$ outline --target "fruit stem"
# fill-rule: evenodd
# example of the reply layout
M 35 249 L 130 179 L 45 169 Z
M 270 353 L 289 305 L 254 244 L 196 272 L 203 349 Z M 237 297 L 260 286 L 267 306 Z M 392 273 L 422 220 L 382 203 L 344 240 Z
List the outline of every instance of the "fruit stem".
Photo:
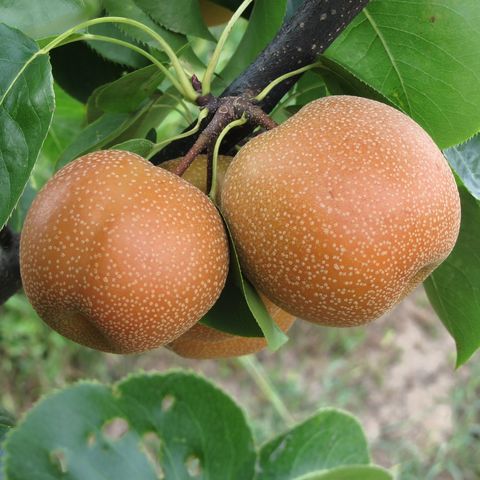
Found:
M 182 95 L 190 101 L 194 103 L 198 95 L 193 88 L 174 51 L 161 35 L 156 32 L 142 23 L 132 19 L 121 17 L 115 17 L 104 17 L 92 19 L 81 23 L 75 26 L 58 36 L 43 48 L 39 50 L 38 54 L 47 54 L 49 51 L 58 46 L 71 35 L 78 31 L 97 24 L 108 23 L 121 23 L 131 25 L 141 30 L 155 40 L 160 46 L 169 58 L 178 78 L 173 82 Z M 168 77 L 172 81 L 170 71 Z
M 155 109 L 164 109 L 177 112 L 188 125 L 192 122 L 192 118 L 189 114 L 188 118 L 186 112 L 178 107 L 171 107 L 173 106 L 166 103 L 154 103 L 152 106 L 152 110 Z
M 263 101 L 271 91 L 274 88 L 285 80 L 303 73 L 314 68 L 321 66 L 323 64 L 320 62 L 316 62 L 305 66 L 293 71 L 287 73 L 278 77 L 268 84 L 255 98 L 256 101 L 259 102 Z
M 185 119 L 189 118 L 190 119 L 186 121 L 190 124 L 195 120 L 192 114 L 188 107 L 187 103 L 184 100 L 184 99 L 173 94 L 170 92 L 166 91 L 165 90 L 164 95 L 169 97 L 173 99 L 181 105 L 185 112 L 185 114 L 183 115 Z
M 208 114 L 208 109 L 205 108 L 200 111 L 197 121 L 194 127 L 191 129 L 178 135 L 164 140 L 155 144 L 151 151 L 147 157 L 149 159 L 162 149 L 166 145 L 173 141 L 183 138 L 187 137 L 195 133 L 199 130 L 201 123 Z
M 209 94 L 211 90 L 211 85 L 215 70 L 218 64 L 220 56 L 224 47 L 226 41 L 234 25 L 248 6 L 252 3 L 253 0 L 244 0 L 227 24 L 220 37 L 208 65 L 202 81 L 202 94 L 205 95 Z
M 210 147 L 207 152 L 207 175 L 206 192 L 210 192 L 211 188 L 212 188 L 213 174 L 213 151 Z M 216 182 L 216 177 L 215 180 Z
M 288 427 L 295 425 L 295 420 L 293 416 L 289 411 L 278 393 L 272 383 L 269 379 L 267 374 L 254 355 L 248 355 L 236 359 L 239 365 L 243 367 L 251 377 L 273 406 L 279 416 Z
M 208 195 L 214 204 L 217 191 L 217 170 L 218 156 L 222 140 L 223 140 L 230 130 L 247 122 L 245 115 L 242 115 L 242 117 L 231 122 L 222 130 L 215 143 L 212 160 L 211 173 L 211 187 Z
M 305 89 L 297 91 L 293 94 L 288 96 L 281 101 L 276 106 L 273 110 L 273 112 L 278 112 L 285 108 L 291 101 L 307 93 L 308 92 L 315 90 L 319 88 L 318 84 Z

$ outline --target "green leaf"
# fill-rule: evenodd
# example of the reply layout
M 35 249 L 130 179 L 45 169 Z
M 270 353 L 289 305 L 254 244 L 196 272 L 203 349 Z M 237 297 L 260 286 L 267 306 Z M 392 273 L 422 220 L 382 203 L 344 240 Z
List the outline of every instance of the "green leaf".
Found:
M 3 24 L 0 24 L 0 62 L 1 66 L 0 87 L 0 165 L 0 225 L 4 225 L 17 202 L 26 184 L 48 131 L 54 110 L 54 102 L 53 83 L 49 61 L 47 55 L 39 55 L 37 45 L 22 33 Z
M 427 295 L 433 307 L 447 329 L 455 340 L 457 351 L 457 368 L 465 363 L 480 346 L 480 203 L 468 193 L 467 188 L 459 187 L 461 202 L 462 217 L 459 238 L 451 254 L 430 276 L 424 284 Z
M 349 26 L 327 51 L 326 56 L 340 64 L 377 90 L 422 125 L 442 148 L 458 144 L 469 138 L 480 130 L 480 91 L 478 87 L 480 76 L 480 31 L 478 27 L 480 20 L 480 2 L 476 0 L 372 0 L 367 7 Z
M 444 153 L 449 163 L 458 175 L 471 194 L 477 199 L 480 200 L 480 135 L 477 135 L 465 143 L 445 150 Z
M 149 64 L 149 60 L 140 54 L 126 47 L 102 41 L 91 40 L 86 42 L 90 48 L 94 49 L 97 53 L 107 60 L 136 69 L 143 67 Z M 101 35 L 121 40 L 139 46 L 141 46 L 124 33 L 113 23 L 105 23 L 92 26 L 88 28 L 88 32 L 94 34 Z
M 71 161 L 85 154 L 106 146 L 111 141 L 120 135 L 131 123 L 131 115 L 126 113 L 106 113 L 82 131 L 67 148 L 61 156 L 57 164 L 57 168 L 61 168 Z
M 282 25 L 286 10 L 286 0 L 257 0 L 254 5 L 247 29 L 235 52 L 232 54 L 231 59 L 220 74 L 221 77 L 226 84 L 229 84 L 243 72 L 269 43 Z
M 154 143 L 146 139 L 132 139 L 113 146 L 112 145 L 111 149 L 119 150 L 123 150 L 135 153 L 145 158 L 147 157 L 154 147 Z
M 201 473 L 194 478 L 213 479 L 252 479 L 255 459 L 252 434 L 241 409 L 227 395 L 205 380 L 193 374 L 174 372 L 174 373 L 132 376 L 110 388 L 99 384 L 88 382 L 80 383 L 45 398 L 36 405 L 9 436 L 5 445 L 7 454 L 5 468 L 8 480 L 23 480 L 32 478 L 33 471 L 36 479 L 67 478 L 71 480 L 133 480 L 156 480 L 160 478 L 188 479 L 197 471 Z
M 277 350 L 289 339 L 271 317 L 256 290 L 242 274 L 238 256 L 228 225 L 224 222 L 229 237 L 230 255 L 230 266 L 226 284 L 219 298 L 213 307 L 201 320 L 203 324 L 231 334 L 249 337 L 255 337 L 264 336 L 270 349 Z
M 241 4 L 243 0 L 210 0 L 214 3 L 224 7 L 232 11 L 236 11 Z
M 85 103 L 94 90 L 105 83 L 114 81 L 125 73 L 126 69 L 124 66 L 107 60 L 98 54 L 84 42 L 76 42 L 56 48 L 50 52 L 50 56 L 55 80 L 68 94 Z
M 103 86 L 96 96 L 95 101 L 96 107 L 105 112 L 131 112 L 139 108 L 140 104 L 149 97 L 156 91 L 164 76 L 155 64 L 148 66 L 125 75 L 117 80 L 107 85 Z
M 393 480 L 393 475 L 381 467 L 375 466 L 358 465 L 360 466 L 355 466 L 339 467 L 331 470 L 309 474 L 297 478 L 294 480 Z
M 105 113 L 92 123 L 87 126 L 74 140 L 63 153 L 58 162 L 57 168 L 61 168 L 66 164 L 84 154 L 125 141 L 124 135 L 132 125 L 144 116 L 151 106 L 153 102 L 148 102 L 135 112 L 129 113 Z
M 294 92 L 289 94 L 286 99 L 279 103 L 271 115 L 274 120 L 278 123 L 282 123 L 291 116 L 299 111 L 301 107 L 312 101 L 327 95 L 327 89 L 324 81 L 317 71 L 310 70 L 301 76 L 299 80 L 296 84 Z
M 325 82 L 321 76 L 316 71 L 307 71 L 296 84 L 295 97 L 295 104 L 303 106 L 310 102 L 323 97 L 327 96 L 327 90 Z
M 125 17 L 137 20 L 153 30 L 162 37 L 182 60 L 186 70 L 200 72 L 204 70 L 204 65 L 199 59 L 193 51 L 186 36 L 166 29 L 155 22 L 149 14 L 140 7 L 135 0 L 123 0 L 120 2 L 116 0 L 103 0 L 106 11 L 112 16 L 118 16 Z M 141 44 L 145 44 L 154 49 L 151 53 L 155 55 L 160 61 L 167 62 L 168 58 L 163 52 L 162 48 L 158 42 L 139 28 L 123 24 L 119 24 L 116 26 L 128 36 Z
M 321 75 L 330 94 L 335 95 L 354 95 L 372 99 L 391 105 L 393 105 L 386 97 L 370 85 L 367 84 L 336 62 L 326 57 L 322 57 L 322 64 L 317 70 Z
M 370 460 L 366 438 L 360 425 L 356 419 L 347 413 L 332 409 L 323 409 L 312 417 L 265 444 L 260 451 L 257 480 L 289 480 L 304 475 L 322 470 L 328 470 L 340 466 L 369 464 Z
M 170 0 L 136 0 L 135 3 L 146 12 L 159 24 L 171 31 L 204 39 L 214 41 L 215 39 L 209 31 L 202 18 L 198 0 L 177 0 L 173 2 Z
M 13 427 L 15 423 L 15 420 L 13 416 L 7 411 L 4 408 L 0 407 L 0 427 Z M 2 439 L 1 433 L 0 432 L 0 442 Z
M 71 142 L 79 133 L 85 121 L 85 105 L 70 96 L 57 85 L 55 84 L 54 89 L 55 95 L 56 107 L 51 126 L 44 144 L 41 151 L 40 155 L 48 158 L 50 162 L 56 163 L 61 154 Z
M 59 34 L 80 23 L 96 16 L 100 14 L 101 8 L 101 0 L 37 0 L 33 1 L 29 0 L 0 0 L 0 17 L 1 21 L 11 26 L 19 29 L 26 34 L 35 39 L 39 39 Z
M 15 422 L 14 418 L 5 410 L 0 406 L 0 480 L 4 479 L 3 474 L 3 464 L 4 452 L 2 443 L 5 437 L 10 430 L 14 426 Z
M 1 466 L 1 458 L 3 455 L 3 451 L 1 445 L 1 443 L 6 435 L 12 427 L 13 426 L 7 425 L 5 424 L 0 422 L 0 468 Z M 1 477 L 1 470 L 0 472 L 0 479 Z
M 104 6 L 109 15 L 130 18 L 138 21 L 150 28 L 163 37 L 174 50 L 180 49 L 186 42 L 186 38 L 183 36 L 165 29 L 159 25 L 139 6 L 135 0 L 123 0 L 120 2 L 117 0 L 103 0 Z M 139 42 L 152 46 L 157 49 L 161 50 L 161 46 L 148 34 L 136 27 L 124 24 L 118 24 L 118 28 L 123 31 L 129 36 Z
M 136 138 L 147 138 L 148 133 L 152 131 L 152 128 L 158 130 L 160 136 L 159 141 L 165 140 L 173 136 L 178 135 L 178 131 L 187 126 L 193 121 L 194 117 L 186 117 L 188 107 L 185 103 L 181 104 L 181 98 L 174 87 L 168 87 L 159 98 L 155 100 L 151 108 L 146 112 L 144 116 L 137 121 L 127 132 L 129 136 L 125 139 Z M 176 120 L 172 121 L 172 116 L 175 116 Z M 180 115 L 182 119 L 177 118 Z
M 94 90 L 88 98 L 86 105 L 86 116 L 87 124 L 93 123 L 93 122 L 101 117 L 105 112 L 99 107 L 98 102 L 98 98 L 103 90 L 109 86 L 113 82 L 109 82 L 99 86 Z
M 103 0 L 104 6 L 109 15 L 130 18 L 139 21 L 154 31 L 162 37 L 182 60 L 182 62 L 187 71 L 195 71 L 199 73 L 205 68 L 203 64 L 192 50 L 189 41 L 185 35 L 179 34 L 166 29 L 155 22 L 149 14 L 140 7 L 135 0 L 122 0 L 121 2 L 116 0 Z M 129 37 L 142 44 L 146 44 L 152 49 L 151 53 L 158 59 L 163 62 L 169 62 L 167 57 L 158 41 L 154 39 L 139 28 L 124 24 L 119 24 L 116 26 Z
M 41 39 L 36 40 L 37 45 L 41 49 L 47 47 L 52 41 L 56 39 L 58 35 L 50 35 L 52 36 L 45 37 Z M 83 34 L 81 33 L 71 33 L 68 38 L 69 39 L 65 41 L 64 45 L 75 42 L 80 41 L 81 38 L 83 38 Z M 55 47 L 54 49 L 50 50 L 50 53 L 54 51 L 55 51 L 55 49 L 60 47 Z
M 26 186 L 21 196 L 8 221 L 8 225 L 16 232 L 20 232 L 23 226 L 24 221 L 33 200 L 37 194 L 37 190 L 35 190 L 29 182 Z
M 32 202 L 35 197 L 37 192 L 53 174 L 55 165 L 61 154 L 81 130 L 85 119 L 85 106 L 68 95 L 56 83 L 54 87 L 56 108 L 53 116 L 53 120 L 37 161 L 33 169 L 28 182 L 8 222 L 9 225 L 16 231 L 20 231 L 23 225 L 24 220 Z

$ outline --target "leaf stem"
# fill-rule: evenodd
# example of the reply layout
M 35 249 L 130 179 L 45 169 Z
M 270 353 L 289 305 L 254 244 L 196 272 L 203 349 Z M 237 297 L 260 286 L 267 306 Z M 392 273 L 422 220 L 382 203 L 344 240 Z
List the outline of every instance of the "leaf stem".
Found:
M 212 165 L 212 172 L 211 187 L 208 195 L 215 204 L 215 200 L 217 191 L 217 167 L 219 150 L 224 137 L 227 135 L 230 130 L 238 126 L 245 124 L 247 120 L 243 114 L 242 117 L 229 123 L 222 131 L 218 137 L 215 143 L 213 154 Z
M 165 95 L 177 101 L 181 105 L 185 112 L 185 115 L 183 115 L 186 120 L 189 124 L 193 122 L 194 120 L 192 115 L 185 101 L 181 98 L 179 98 L 171 93 L 167 91 L 166 90 Z
M 235 359 L 248 373 L 273 406 L 277 413 L 288 427 L 295 425 L 295 420 L 292 414 L 290 413 L 285 404 L 276 390 L 265 371 L 254 355 L 249 355 Z
M 198 131 L 200 127 L 200 125 L 203 120 L 208 114 L 208 109 L 205 108 L 200 111 L 197 121 L 194 127 L 191 129 L 178 135 L 164 140 L 155 144 L 148 156 L 147 159 L 149 159 L 164 147 L 164 146 L 173 141 L 190 136 Z
M 104 17 L 92 19 L 81 23 L 73 27 L 57 37 L 39 51 L 43 54 L 45 54 L 62 43 L 67 38 L 78 31 L 94 25 L 105 23 L 121 23 L 133 26 L 141 30 L 156 41 L 167 55 L 170 60 L 178 78 L 176 82 L 180 87 L 180 91 L 189 101 L 194 102 L 198 96 L 193 88 L 174 51 L 161 35 L 156 32 L 142 23 L 132 19 L 121 17 L 110 17 Z
M 305 66 L 293 71 L 287 73 L 277 78 L 268 84 L 255 98 L 256 101 L 260 102 L 264 100 L 273 88 L 274 88 L 285 80 L 298 75 L 314 68 L 321 66 L 323 64 L 320 62 L 316 62 Z
M 181 117 L 187 124 L 191 123 L 192 121 L 191 119 L 186 117 L 186 115 L 184 111 L 178 107 L 173 106 L 165 103 L 165 104 L 161 103 L 157 103 L 152 106 L 152 110 L 155 109 L 168 109 L 168 110 L 177 112 Z
M 286 97 L 283 101 L 279 102 L 275 108 L 272 111 L 271 116 L 275 113 L 277 113 L 285 108 L 289 102 L 310 91 L 312 91 L 319 88 L 320 85 L 314 85 L 312 86 L 304 89 Z
M 130 49 L 140 54 L 149 60 L 159 68 L 165 75 L 169 79 L 172 84 L 179 92 L 183 94 L 183 90 L 182 87 L 178 81 L 164 65 L 156 58 L 148 52 L 140 47 L 125 41 L 111 37 L 95 34 L 82 34 L 81 36 L 73 41 L 83 40 L 96 41 L 104 41 L 108 43 L 116 44 Z
M 208 65 L 202 81 L 202 94 L 205 95 L 209 94 L 211 90 L 211 85 L 215 70 L 218 64 L 223 48 L 234 25 L 248 6 L 252 3 L 253 0 L 244 0 L 227 24 L 220 37 Z

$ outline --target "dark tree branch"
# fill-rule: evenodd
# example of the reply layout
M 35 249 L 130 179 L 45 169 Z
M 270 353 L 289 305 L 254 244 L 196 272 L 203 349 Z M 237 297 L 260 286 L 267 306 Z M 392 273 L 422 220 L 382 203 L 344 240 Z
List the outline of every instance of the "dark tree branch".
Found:
M 305 0 L 296 13 L 286 21 L 274 39 L 249 67 L 223 93 L 221 97 L 240 97 L 247 99 L 256 95 L 275 79 L 289 72 L 312 63 L 332 43 L 359 12 L 368 4 L 369 0 Z M 19 260 L 19 235 L 14 233 L 6 226 L 0 233 L 0 304 L 2 304 L 21 287 Z M 213 115 L 204 120 L 199 134 L 174 142 L 166 147 L 152 159 L 153 163 L 158 164 L 168 159 L 184 156 L 200 136 L 205 139 L 206 151 L 212 139 L 204 134 L 205 128 L 211 122 Z M 270 112 L 295 83 L 299 77 L 292 77 L 274 88 L 259 106 L 265 112 Z M 222 150 L 227 151 L 252 133 L 252 126 L 247 125 L 234 130 L 225 138 Z M 268 125 L 268 120 L 264 118 L 265 128 L 271 128 L 273 124 Z
M 222 93 L 221 97 L 237 96 L 252 97 L 256 95 L 277 78 L 289 72 L 313 63 L 319 54 L 323 53 L 362 9 L 368 4 L 369 0 L 305 0 L 294 15 L 286 21 L 273 40 L 249 67 Z M 185 155 L 198 138 L 198 134 L 171 143 L 150 160 L 155 164 Z M 267 113 L 271 111 L 296 82 L 299 77 L 293 77 L 283 82 L 271 91 L 269 95 L 258 105 Z M 233 130 L 225 139 L 221 151 L 228 151 L 238 142 L 250 134 L 253 129 L 250 125 Z M 202 124 L 207 126 L 213 117 L 209 115 Z
M 259 126 L 266 129 L 271 129 L 278 126 L 261 108 L 242 96 L 236 97 L 225 97 L 217 98 L 211 95 L 199 98 L 200 105 L 207 108 L 210 112 L 214 112 L 209 123 L 205 127 L 198 136 L 196 141 L 184 156 L 174 172 L 176 174 L 180 176 L 185 172 L 197 156 L 205 150 L 209 151 L 212 150 L 217 139 L 230 122 L 241 118 L 242 116 L 255 127 Z
M 11 231 L 9 227 L 4 227 L 0 232 L 0 305 L 2 304 L 21 287 L 19 260 L 19 242 L 20 236 Z

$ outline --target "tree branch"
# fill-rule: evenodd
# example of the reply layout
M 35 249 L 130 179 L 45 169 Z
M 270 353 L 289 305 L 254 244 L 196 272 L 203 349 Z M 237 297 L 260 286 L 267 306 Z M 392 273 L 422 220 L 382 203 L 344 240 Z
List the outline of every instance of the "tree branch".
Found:
M 370 0 L 305 0 L 294 15 L 287 20 L 272 41 L 242 75 L 238 78 L 222 93 L 221 97 L 234 96 L 254 97 L 275 79 L 294 70 L 313 63 L 318 56 L 326 50 L 360 11 L 368 4 Z M 159 164 L 170 159 L 184 156 L 199 137 L 199 133 L 172 143 L 163 149 L 150 160 L 155 164 Z M 274 88 L 266 98 L 258 105 L 267 113 L 271 111 L 296 82 L 299 77 L 292 77 Z M 226 137 L 222 146 L 222 152 L 230 150 L 234 145 L 251 133 L 252 127 L 246 126 L 235 130 Z M 203 128 L 212 120 L 210 115 L 202 122 Z
M 2 304 L 21 287 L 19 260 L 19 244 L 20 236 L 11 231 L 9 227 L 5 226 L 0 232 L 0 305 Z
M 253 97 L 275 79 L 289 72 L 312 63 L 332 43 L 359 12 L 368 4 L 369 0 L 305 0 L 294 15 L 286 21 L 274 39 L 248 68 L 223 92 L 222 97 L 236 96 Z M 19 235 L 13 232 L 6 226 L 0 233 L 0 304 L 2 304 L 21 287 L 19 260 Z M 184 156 L 211 120 L 208 116 L 201 125 L 200 133 L 172 143 L 152 158 L 153 163 L 158 164 L 168 159 Z M 272 90 L 269 95 L 258 105 L 266 112 L 270 112 L 295 83 L 299 77 L 293 77 L 283 82 Z M 225 138 L 223 150 L 228 150 L 251 133 L 251 127 L 245 126 L 236 129 Z

